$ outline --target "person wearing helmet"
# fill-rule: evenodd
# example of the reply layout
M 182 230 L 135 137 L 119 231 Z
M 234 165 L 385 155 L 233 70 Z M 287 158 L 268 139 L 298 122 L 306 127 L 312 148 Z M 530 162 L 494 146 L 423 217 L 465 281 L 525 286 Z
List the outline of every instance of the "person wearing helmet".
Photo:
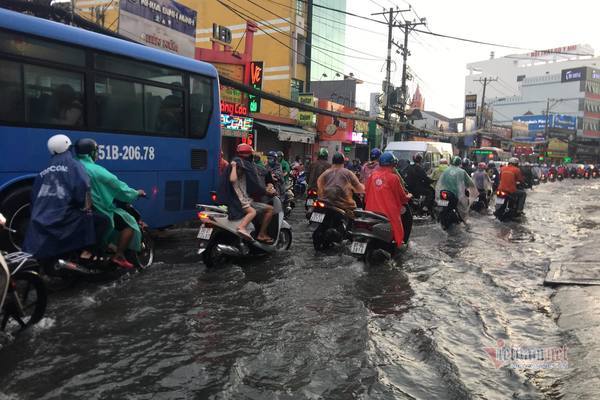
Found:
M 356 203 L 352 195 L 364 193 L 364 185 L 360 183 L 356 175 L 344 167 L 344 155 L 340 153 L 335 153 L 332 158 L 332 166 L 317 178 L 317 188 L 319 197 L 323 200 L 339 208 L 345 210 L 350 216 L 356 207 Z
M 51 259 L 75 251 L 83 250 L 82 257 L 92 256 L 86 249 L 93 247 L 96 241 L 93 218 L 91 212 L 90 181 L 82 164 L 74 158 L 71 149 L 71 141 L 66 135 L 54 135 L 48 141 L 47 145 L 51 156 L 49 165 L 36 176 L 32 190 L 31 217 L 23 245 L 23 251 L 29 253 L 42 262 L 47 259 Z
M 260 212 L 262 216 L 262 222 L 256 239 L 269 244 L 273 244 L 273 239 L 266 233 L 273 215 L 273 206 L 254 200 L 261 199 L 265 196 L 273 196 L 276 191 L 268 191 L 258 174 L 253 161 L 254 150 L 250 145 L 242 143 L 237 146 L 237 157 L 232 160 L 221 182 L 219 197 L 228 207 L 228 217 L 232 220 L 240 220 L 237 229 L 239 234 L 249 240 L 254 240 L 246 228 Z
M 458 200 L 457 209 L 463 219 L 466 219 L 471 201 L 477 199 L 477 192 L 474 184 L 471 178 L 462 167 L 462 161 L 460 157 L 457 156 L 452 159 L 451 165 L 443 172 L 438 181 L 435 189 L 436 197 L 439 199 L 441 191 L 448 191 L 454 194 Z
M 101 244 L 105 249 L 113 239 L 117 246 L 116 254 L 110 260 L 121 268 L 130 269 L 135 267 L 125 258 L 125 250 L 139 251 L 141 246 L 141 232 L 138 223 L 135 218 L 125 210 L 115 205 L 115 200 L 129 204 L 141 197 L 145 197 L 147 193 L 143 189 L 136 190 L 131 188 L 106 169 L 96 163 L 98 156 L 98 144 L 92 139 L 79 139 L 75 145 L 75 150 L 90 179 L 91 185 L 91 193 L 94 211 L 104 216 L 108 219 L 109 226 L 102 238 L 98 238 Z
M 284 158 L 284 154 L 281 150 L 277 152 L 277 157 L 278 161 L 281 166 L 283 172 L 285 184 L 286 186 L 289 184 L 291 169 L 289 162 Z
M 308 186 L 308 190 L 317 190 L 317 182 L 322 173 L 331 167 L 331 165 L 328 161 L 329 154 L 327 148 L 321 148 L 318 153 L 317 160 L 310 164 L 308 171 L 308 180 L 307 178 Z
M 466 171 L 469 176 L 473 176 L 472 175 L 474 171 L 473 168 L 473 164 L 469 158 L 465 157 L 462 161 L 462 168 Z
M 442 174 L 448 167 L 448 160 L 445 158 L 441 158 L 439 164 L 432 172 L 430 178 L 432 181 L 431 185 L 434 190 L 437 182 Z
M 403 187 L 399 176 L 395 169 L 395 158 L 392 153 L 386 152 L 379 157 L 379 167 L 372 172 L 366 184 L 365 193 L 365 209 L 385 215 L 388 219 L 392 228 L 393 236 L 397 247 L 401 247 L 406 242 L 403 222 L 401 217 L 406 211 L 406 207 L 410 199 L 411 195 L 406 193 Z
M 501 168 L 500 177 L 500 183 L 498 189 L 500 191 L 516 196 L 517 200 L 517 208 L 518 212 L 522 212 L 526 198 L 526 194 L 524 190 L 518 188 L 518 186 L 524 182 L 524 178 L 519 166 L 519 159 L 515 157 L 509 158 L 508 165 Z
M 267 186 L 271 185 L 283 201 L 283 198 L 285 193 L 284 186 L 284 180 L 283 171 L 278 161 L 277 153 L 274 151 L 268 151 L 267 154 L 267 164 L 265 167 L 266 172 L 265 181 L 265 185 Z
M 406 183 L 408 191 L 415 197 L 425 196 L 425 206 L 430 213 L 433 209 L 434 196 L 435 194 L 431 186 L 433 180 L 427 176 L 426 172 L 422 165 L 423 160 L 423 156 L 420 152 L 413 155 L 413 162 L 406 170 Z
M 360 179 L 361 183 L 366 184 L 370 176 L 379 165 L 379 159 L 382 153 L 379 148 L 373 148 L 370 153 L 370 161 L 364 164 L 361 170 L 360 175 Z
M 487 172 L 489 177 L 492 182 L 492 189 L 495 193 L 499 185 L 500 179 L 500 173 L 496 166 L 496 165 L 493 161 L 489 161 L 489 162 L 487 166 Z

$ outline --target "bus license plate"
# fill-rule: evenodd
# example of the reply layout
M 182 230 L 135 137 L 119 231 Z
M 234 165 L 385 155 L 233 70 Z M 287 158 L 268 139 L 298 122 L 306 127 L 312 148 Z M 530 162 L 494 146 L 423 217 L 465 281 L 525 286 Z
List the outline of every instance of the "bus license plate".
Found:
M 437 200 L 437 202 L 438 206 L 445 207 L 447 207 L 449 203 L 449 201 L 447 200 Z
M 497 197 L 496 200 L 496 205 L 503 205 L 505 203 L 505 199 L 503 198 Z
M 306 202 L 306 206 L 311 207 L 313 206 L 314 202 L 314 200 L 312 199 L 307 199 Z
M 311 222 L 322 223 L 325 217 L 325 214 L 313 212 L 310 219 Z
M 350 249 L 351 253 L 356 254 L 363 254 L 366 252 L 367 244 L 366 242 L 353 242 L 351 245 Z
M 209 240 L 211 237 L 213 230 L 213 228 L 208 228 L 203 226 L 200 229 L 197 236 L 198 239 Z

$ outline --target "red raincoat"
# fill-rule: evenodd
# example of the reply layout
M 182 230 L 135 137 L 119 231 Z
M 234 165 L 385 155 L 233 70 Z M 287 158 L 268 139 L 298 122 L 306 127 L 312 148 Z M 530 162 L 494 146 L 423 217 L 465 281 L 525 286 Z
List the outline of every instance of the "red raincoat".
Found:
M 371 211 L 383 214 L 389 219 L 391 224 L 394 238 L 398 247 L 402 246 L 404 238 L 404 231 L 401 219 L 402 209 L 409 201 L 398 174 L 393 169 L 393 167 L 380 167 L 373 171 L 366 184 L 366 204 L 365 209 Z

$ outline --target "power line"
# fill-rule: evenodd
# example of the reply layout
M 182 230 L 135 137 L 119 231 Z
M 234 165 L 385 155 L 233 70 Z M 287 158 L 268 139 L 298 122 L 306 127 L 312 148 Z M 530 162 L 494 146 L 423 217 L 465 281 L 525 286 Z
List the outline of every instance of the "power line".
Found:
M 355 56 L 351 57 L 364 60 L 380 61 L 385 58 L 378 57 L 372 54 L 368 53 L 348 47 L 340 43 L 331 40 L 323 36 L 317 34 L 310 30 L 306 29 L 306 31 L 312 34 L 317 37 L 321 38 L 340 47 L 348 49 L 358 53 L 368 55 L 375 58 L 367 58 Z M 305 28 L 280 15 L 266 8 L 265 8 L 251 0 L 247 0 L 247 1 L 277 17 L 291 24 L 298 28 L 304 29 Z M 317 48 L 331 52 L 335 54 L 346 56 L 346 54 L 338 53 L 328 49 L 321 48 L 315 45 L 311 45 L 311 47 Z M 245 10 L 249 13 L 251 11 Z
M 236 10 L 228 4 L 227 4 L 222 0 L 217 0 L 220 4 L 239 17 L 244 20 L 255 19 L 248 15 Z M 258 25 L 258 29 L 271 38 L 285 47 L 297 54 L 303 56 L 305 55 L 299 52 L 299 51 L 294 49 L 287 44 L 281 41 L 259 26 Z M 308 57 L 305 57 L 306 59 L 331 71 L 336 72 L 343 76 L 348 75 L 341 71 L 338 71 L 329 66 L 328 66 Z M 276 27 L 271 27 L 276 31 L 283 34 L 287 35 L 285 32 L 279 31 Z M 361 79 L 359 80 L 370 83 L 378 84 L 374 82 L 365 81 Z M 232 2 L 234 5 L 238 6 L 238 5 Z
M 331 22 L 348 27 L 358 29 L 364 32 L 367 32 L 381 36 L 386 36 L 386 34 L 382 32 L 378 32 L 366 29 L 364 27 L 360 27 L 355 25 L 348 24 L 339 20 L 336 20 L 322 16 L 317 14 L 313 14 L 313 18 L 318 18 L 327 21 Z M 266 0 L 266 1 L 289 9 L 298 12 L 302 11 L 302 8 L 293 7 L 287 4 L 282 3 L 272 0 Z
M 316 4 L 313 4 L 313 7 L 316 7 L 343 14 L 362 19 L 366 20 L 380 24 L 387 25 L 387 23 L 386 22 L 367 17 L 346 11 L 325 6 Z M 308 0 L 297 0 L 306 4 Z

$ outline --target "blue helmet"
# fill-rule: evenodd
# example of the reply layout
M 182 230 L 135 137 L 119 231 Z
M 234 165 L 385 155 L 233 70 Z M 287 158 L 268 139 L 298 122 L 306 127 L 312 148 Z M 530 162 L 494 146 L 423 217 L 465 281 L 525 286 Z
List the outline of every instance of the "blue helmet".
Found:
M 386 152 L 381 155 L 379 159 L 379 165 L 382 166 L 391 166 L 395 164 L 396 160 L 396 158 L 393 153 L 390 152 Z
M 380 158 L 382 154 L 381 150 L 378 148 L 373 148 L 370 153 L 370 159 L 372 160 L 376 160 Z
M 276 151 L 268 151 L 267 153 L 267 157 L 270 157 L 277 158 L 278 155 Z

